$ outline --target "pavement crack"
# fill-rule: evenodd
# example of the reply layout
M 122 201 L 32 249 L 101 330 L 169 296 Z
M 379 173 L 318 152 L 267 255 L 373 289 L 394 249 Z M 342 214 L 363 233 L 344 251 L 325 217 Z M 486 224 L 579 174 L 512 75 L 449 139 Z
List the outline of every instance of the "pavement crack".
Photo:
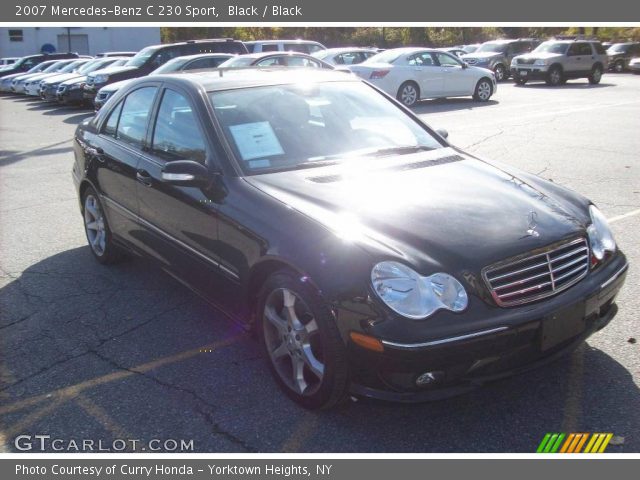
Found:
M 219 436 L 240 447 L 247 452 L 256 452 L 257 450 L 246 442 L 232 433 L 226 430 L 215 420 L 213 412 L 219 408 L 205 399 L 193 390 L 164 381 L 155 376 L 122 365 L 111 358 L 95 350 L 91 350 L 92 354 L 110 365 L 114 368 L 132 373 L 143 377 L 165 388 L 179 392 L 192 398 L 194 410 L 200 415 L 210 428 L 212 433 Z

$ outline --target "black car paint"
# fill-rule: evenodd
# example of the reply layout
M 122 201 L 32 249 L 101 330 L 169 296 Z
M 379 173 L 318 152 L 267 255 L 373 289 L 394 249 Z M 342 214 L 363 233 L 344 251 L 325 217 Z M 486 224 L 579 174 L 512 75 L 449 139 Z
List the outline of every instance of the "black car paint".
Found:
M 84 95 L 86 99 L 93 99 L 101 88 L 112 83 L 130 79 L 142 77 L 147 75 L 171 58 L 167 58 L 164 62 L 160 63 L 156 62 L 156 58 L 162 53 L 172 49 L 180 52 L 172 58 L 180 56 L 191 55 L 199 53 L 247 53 L 247 49 L 242 42 L 234 40 L 216 40 L 206 41 L 189 41 L 159 46 L 158 50 L 151 56 L 141 66 L 124 66 L 111 68 L 108 73 L 109 77 L 106 82 L 96 83 L 88 82 L 84 88 Z
M 7 68 L 0 71 L 0 78 L 6 76 L 18 73 L 24 73 L 31 68 L 45 61 L 52 60 L 58 60 L 78 58 L 80 57 L 77 53 L 57 53 L 52 54 L 43 54 L 33 55 L 21 58 Z M 27 59 L 28 63 L 22 63 L 22 59 Z
M 434 363 L 434 352 L 428 348 L 406 351 L 389 348 L 379 355 L 352 344 L 349 332 L 362 332 L 394 343 L 411 345 L 504 327 L 509 331 L 475 340 L 471 344 L 485 344 L 484 350 L 467 349 L 468 342 L 455 342 L 436 349 L 440 359 L 458 358 L 446 372 L 448 383 L 464 379 L 475 351 L 485 353 L 492 340 L 495 354 L 508 353 L 538 336 L 542 319 L 571 303 L 592 304 L 586 312 L 593 316 L 606 315 L 611 297 L 599 299 L 599 287 L 618 271 L 622 273 L 613 285 L 614 297 L 624 280 L 626 260 L 621 252 L 571 288 L 551 298 L 515 308 L 500 308 L 495 304 L 481 276 L 482 268 L 497 261 L 541 249 L 557 242 L 586 235 L 589 200 L 554 183 L 506 166 L 491 165 L 442 141 L 444 149 L 384 159 L 374 159 L 369 177 L 352 180 L 336 177 L 339 165 L 243 177 L 225 141 L 202 86 L 185 78 L 160 76 L 137 81 L 117 91 L 112 102 L 92 120 L 83 122 L 76 131 L 74 177 L 79 193 L 89 184 L 101 195 L 110 226 L 120 243 L 159 262 L 161 267 L 248 328 L 256 315 L 252 308 L 259 286 L 269 274 L 286 266 L 299 274 L 300 281 L 313 283 L 333 312 L 344 342 L 352 348 L 354 385 L 366 384 L 363 394 L 377 396 L 375 390 L 412 389 L 380 379 L 381 372 L 390 370 L 411 378 Z M 161 180 L 162 163 L 144 150 L 134 150 L 98 133 L 109 112 L 125 94 L 144 86 L 169 87 L 188 96 L 200 119 L 200 127 L 207 142 L 206 164 L 212 178 L 209 186 L 202 188 L 176 186 Z M 469 304 L 464 313 L 440 311 L 425 321 L 414 321 L 392 313 L 370 289 L 371 266 L 384 259 L 400 260 L 423 274 L 445 270 L 463 283 L 469 294 Z M 335 215 L 344 210 L 357 212 L 366 234 L 354 239 L 343 239 L 335 229 Z M 374 187 L 381 181 L 396 192 L 416 191 L 389 210 L 375 205 L 382 193 Z M 526 235 L 528 215 L 533 210 L 539 212 L 539 236 Z M 381 371 L 367 370 L 366 365 L 377 365 Z M 157 113 L 158 94 L 152 117 Z M 409 110 L 398 105 L 417 121 Z

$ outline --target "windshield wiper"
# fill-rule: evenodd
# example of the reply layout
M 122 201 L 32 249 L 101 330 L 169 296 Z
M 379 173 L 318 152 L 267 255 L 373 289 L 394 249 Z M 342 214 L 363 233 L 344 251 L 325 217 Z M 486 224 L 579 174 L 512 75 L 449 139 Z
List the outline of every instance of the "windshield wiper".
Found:
M 397 155 L 408 154 L 417 152 L 422 151 L 429 151 L 434 149 L 428 146 L 420 145 L 402 145 L 400 146 L 388 147 L 379 149 L 371 152 L 370 156 L 378 156 Z

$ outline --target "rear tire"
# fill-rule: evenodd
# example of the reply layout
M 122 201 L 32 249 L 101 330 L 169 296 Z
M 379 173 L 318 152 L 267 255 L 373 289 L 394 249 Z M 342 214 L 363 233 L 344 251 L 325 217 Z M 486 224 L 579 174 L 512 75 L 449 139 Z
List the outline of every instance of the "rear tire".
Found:
M 492 83 L 489 79 L 485 78 L 481 78 L 476 85 L 475 90 L 473 96 L 474 100 L 481 102 L 487 102 L 491 97 L 493 93 L 493 88 Z
M 508 76 L 507 70 L 506 69 L 504 65 L 500 64 L 499 64 L 494 67 L 494 75 L 495 73 L 496 81 L 499 82 L 505 80 Z
M 257 314 L 257 328 L 272 373 L 277 383 L 287 396 L 307 409 L 327 409 L 345 399 L 349 383 L 349 376 L 347 348 L 342 340 L 333 316 L 316 289 L 309 282 L 301 281 L 300 276 L 288 270 L 281 270 L 271 275 L 263 285 L 258 296 Z
M 625 69 L 623 60 L 618 60 L 614 65 L 614 71 L 617 73 L 623 73 Z
M 90 249 L 94 257 L 99 263 L 107 265 L 117 263 L 123 260 L 124 256 L 123 252 L 114 244 L 111 231 L 101 203 L 98 195 L 92 187 L 88 187 L 82 195 L 82 212 L 84 220 L 85 232 Z
M 598 66 L 600 65 L 595 65 L 592 70 L 591 74 L 589 75 L 588 80 L 590 84 L 599 84 L 601 80 L 603 72 L 602 67 Z
M 397 99 L 407 107 L 412 107 L 417 103 L 420 98 L 420 91 L 418 86 L 415 82 L 411 81 L 407 81 L 402 84 L 399 89 L 397 95 Z
M 562 84 L 564 79 L 563 73 L 561 68 L 557 66 L 553 66 L 548 70 L 546 81 L 547 85 L 554 86 L 558 86 Z

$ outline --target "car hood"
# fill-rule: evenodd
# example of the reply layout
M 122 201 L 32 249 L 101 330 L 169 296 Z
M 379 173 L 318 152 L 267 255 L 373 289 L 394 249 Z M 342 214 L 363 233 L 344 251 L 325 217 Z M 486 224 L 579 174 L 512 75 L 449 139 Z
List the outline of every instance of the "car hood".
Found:
M 473 52 L 475 53 L 466 54 L 461 57 L 463 60 L 466 59 L 472 58 L 481 59 L 487 59 L 502 56 L 503 54 L 499 52 Z
M 81 76 L 76 76 L 72 78 L 64 80 L 61 83 L 67 86 L 74 85 L 72 84 L 82 83 L 86 82 L 87 76 L 85 75 L 79 75 Z
M 49 72 L 47 73 L 42 74 L 44 73 L 35 74 L 27 79 L 28 82 L 37 81 L 43 80 L 53 76 L 60 75 L 60 73 L 56 72 Z
M 112 83 L 105 86 L 100 89 L 100 92 L 114 92 L 122 88 L 133 80 L 134 79 L 127 79 L 129 80 L 124 80 Z
M 113 66 L 91 72 L 88 76 L 95 77 L 101 75 L 112 75 L 128 71 L 132 71 L 137 69 L 137 67 L 131 66 Z
M 61 74 L 50 77 L 45 80 L 45 83 L 60 83 L 64 81 L 76 78 L 80 76 L 78 73 L 64 73 L 66 74 Z
M 557 53 L 547 52 L 543 52 L 535 53 L 537 52 L 532 52 L 527 54 L 521 55 L 515 58 L 522 59 L 531 60 L 531 59 L 535 60 L 539 59 L 543 60 L 562 57 L 564 55 Z
M 320 222 L 345 241 L 356 241 L 379 256 L 401 258 L 423 272 L 435 268 L 454 271 L 466 275 L 469 271 L 477 273 L 485 266 L 515 255 L 549 245 L 560 240 L 584 234 L 586 217 L 576 205 L 558 195 L 553 197 L 527 182 L 485 162 L 452 148 L 442 148 L 434 151 L 381 159 L 353 160 L 372 163 L 365 174 L 359 166 L 350 175 L 347 164 L 244 177 L 248 183 L 300 212 Z

